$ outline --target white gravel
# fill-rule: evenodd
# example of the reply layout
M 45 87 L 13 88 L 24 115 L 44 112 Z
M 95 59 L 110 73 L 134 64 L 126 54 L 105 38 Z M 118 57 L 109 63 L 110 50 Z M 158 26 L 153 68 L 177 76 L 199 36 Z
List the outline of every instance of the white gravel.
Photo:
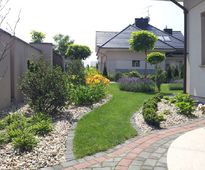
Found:
M 11 144 L 11 143 L 0 147 L 0 170 L 20 170 L 37 169 L 45 167 L 54 166 L 66 161 L 66 146 L 67 136 L 72 123 L 75 119 L 79 119 L 81 117 L 85 114 L 91 111 L 91 110 L 104 104 L 112 98 L 109 95 L 108 97 L 90 107 L 80 107 L 70 106 L 65 109 L 63 113 L 57 115 L 54 119 L 55 123 L 54 124 L 54 130 L 45 137 L 38 137 L 39 142 L 32 152 L 23 153 L 19 154 L 20 153 L 15 152 Z M 23 105 L 17 109 L 9 109 L 4 111 L 4 115 L 11 111 L 17 110 L 25 113 L 30 114 L 31 110 L 29 109 L 28 105 Z
M 188 118 L 187 116 L 179 114 L 179 110 L 175 107 L 175 105 L 170 103 L 166 100 L 162 99 L 161 102 L 158 103 L 158 113 L 164 112 L 168 114 L 165 115 L 166 119 L 167 120 L 160 123 L 160 128 L 164 129 L 175 126 L 187 123 L 203 116 L 204 116 L 202 109 L 197 108 L 192 114 L 196 116 L 195 118 Z M 155 130 L 160 130 L 148 125 L 144 120 L 142 113 L 142 109 L 140 110 L 134 114 L 134 122 L 140 134 L 145 134 Z

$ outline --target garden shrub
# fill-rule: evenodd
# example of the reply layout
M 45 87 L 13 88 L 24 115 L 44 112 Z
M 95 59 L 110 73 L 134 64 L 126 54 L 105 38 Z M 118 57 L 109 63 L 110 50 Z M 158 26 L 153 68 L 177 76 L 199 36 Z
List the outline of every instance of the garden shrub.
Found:
M 183 90 L 183 84 L 179 83 L 172 83 L 170 84 L 169 85 L 169 89 L 172 90 Z
M 6 124 L 5 120 L 0 120 L 0 130 L 1 130 L 5 129 L 7 124 Z
M 97 102 L 104 97 L 105 97 L 106 93 L 105 86 L 101 84 L 98 84 L 94 85 L 88 85 L 84 86 L 82 85 L 78 86 L 74 89 L 72 90 L 71 97 L 72 101 L 77 105 L 89 105 L 94 103 Z
M 160 125 L 160 122 L 164 120 L 165 120 L 163 116 L 160 116 L 156 114 L 156 110 L 153 108 L 146 108 L 145 110 L 144 108 L 143 114 L 144 120 L 145 120 L 147 124 L 157 127 L 161 126 Z
M 149 79 L 132 78 L 122 78 L 117 82 L 119 82 L 119 86 L 120 90 L 135 92 L 154 92 L 155 90 L 155 85 L 153 81 Z
M 6 132 L 4 131 L 0 131 L 0 145 L 1 145 L 5 144 L 9 142 L 9 138 Z
M 185 101 L 181 102 L 177 102 L 176 104 L 176 107 L 179 108 L 180 114 L 186 115 L 187 116 L 191 116 L 194 109 L 192 104 L 188 102 L 183 102 Z
M 128 77 L 132 78 L 133 77 L 138 78 L 142 78 L 142 75 L 137 71 L 130 71 L 132 72 L 123 73 L 122 77 L 123 76 L 124 77 Z
M 117 72 L 114 77 L 115 81 L 117 81 L 121 78 L 123 77 L 123 73 L 119 72 Z
M 37 140 L 33 134 L 27 130 L 22 130 L 19 135 L 14 138 L 13 137 L 12 143 L 14 147 L 14 149 L 19 150 L 21 152 L 27 151 L 31 151 L 37 144 Z
M 69 84 L 70 83 L 74 85 L 85 84 L 85 78 L 86 72 L 83 64 L 81 60 L 71 60 L 71 62 L 67 64 L 66 69 L 67 75 L 69 80 Z
M 51 114 L 61 110 L 65 105 L 68 100 L 68 83 L 66 75 L 62 72 L 61 68 L 58 67 L 52 68 L 44 62 L 40 60 L 35 62 L 34 62 L 32 66 L 26 73 L 23 77 L 20 84 L 20 89 L 25 96 L 30 106 L 35 112 L 39 112 Z
M 194 105 L 195 103 L 193 99 L 191 98 L 189 94 L 179 94 L 170 99 L 170 102 L 175 104 L 178 109 L 179 109 L 179 113 L 187 116 L 192 116 L 192 113 L 194 109 Z
M 143 112 L 142 112 L 144 119 L 145 120 L 147 124 L 157 127 L 161 126 L 160 125 L 160 122 L 165 120 L 164 114 L 157 114 L 157 103 L 161 100 L 163 96 L 160 94 L 156 94 L 155 96 L 149 99 L 145 102 L 144 101 L 143 108 Z
M 47 134 L 53 130 L 52 121 L 50 117 L 42 113 L 38 113 L 32 117 L 29 121 L 30 125 L 30 128 L 29 128 L 31 132 L 37 135 L 38 135 L 42 136 Z

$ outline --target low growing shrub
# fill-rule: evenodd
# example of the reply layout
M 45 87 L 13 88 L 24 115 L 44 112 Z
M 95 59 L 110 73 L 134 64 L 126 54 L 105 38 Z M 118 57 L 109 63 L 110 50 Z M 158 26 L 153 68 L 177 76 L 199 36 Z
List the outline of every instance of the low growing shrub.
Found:
M 195 103 L 193 99 L 191 98 L 189 94 L 179 94 L 170 99 L 170 102 L 175 104 L 178 109 L 179 109 L 179 113 L 187 116 L 191 116 L 194 109 L 194 105 Z
M 183 90 L 183 84 L 179 83 L 172 83 L 170 84 L 169 85 L 169 89 L 172 90 Z
M 161 114 L 161 116 L 156 114 L 156 110 L 153 108 L 145 108 L 143 112 L 143 116 L 145 121 L 146 121 L 146 123 L 153 126 L 158 127 L 160 126 L 160 122 L 164 120 L 165 120 L 163 116 Z
M 161 100 L 163 96 L 160 94 L 158 94 L 156 95 L 145 102 L 144 101 L 143 108 L 143 114 L 144 120 L 145 120 L 147 124 L 157 127 L 161 126 L 160 125 L 160 122 L 165 120 L 164 115 L 165 114 L 157 114 L 157 103 Z
M 14 147 L 14 149 L 19 150 L 21 152 L 27 151 L 31 151 L 37 144 L 37 140 L 34 135 L 27 130 L 22 130 L 24 131 L 21 131 L 19 135 L 14 138 L 13 137 L 12 143 Z
M 191 116 L 193 111 L 194 111 L 193 105 L 191 103 L 187 102 L 183 102 L 185 101 L 181 102 L 177 102 L 176 104 L 176 107 L 179 108 L 180 114 L 186 115 L 187 116 Z
M 120 90 L 135 92 L 154 92 L 155 90 L 155 85 L 153 81 L 149 79 L 132 78 L 121 78 L 119 81 L 119 86 Z
M 71 98 L 72 101 L 77 105 L 89 105 L 99 101 L 101 99 L 106 96 L 106 90 L 104 85 L 100 84 L 95 84 L 97 85 L 84 85 L 86 86 L 81 85 L 76 87 L 72 89 Z
M 129 71 L 131 72 L 123 73 L 123 77 L 128 77 L 132 78 L 133 77 L 138 78 L 142 78 L 142 75 L 137 71 Z
M 5 144 L 9 142 L 9 138 L 6 132 L 4 131 L 0 131 L 0 145 L 1 145 Z
M 0 130 L 1 130 L 5 129 L 7 124 L 6 124 L 5 120 L 0 120 Z
M 30 124 L 30 131 L 36 135 L 38 135 L 42 136 L 47 134 L 53 130 L 53 128 L 52 121 L 50 117 L 42 113 L 38 113 L 32 117 L 29 122 Z

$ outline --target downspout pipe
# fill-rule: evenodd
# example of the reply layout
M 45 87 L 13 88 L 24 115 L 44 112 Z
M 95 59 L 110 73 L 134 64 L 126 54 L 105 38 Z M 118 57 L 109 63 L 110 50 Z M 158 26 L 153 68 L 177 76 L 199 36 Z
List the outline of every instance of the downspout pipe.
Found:
M 184 11 L 184 79 L 183 86 L 184 84 L 183 88 L 184 86 L 183 92 L 186 93 L 187 93 L 187 34 L 188 28 L 187 30 L 188 16 L 187 18 L 188 14 L 188 10 L 182 5 L 175 0 L 169 0 L 172 2 Z

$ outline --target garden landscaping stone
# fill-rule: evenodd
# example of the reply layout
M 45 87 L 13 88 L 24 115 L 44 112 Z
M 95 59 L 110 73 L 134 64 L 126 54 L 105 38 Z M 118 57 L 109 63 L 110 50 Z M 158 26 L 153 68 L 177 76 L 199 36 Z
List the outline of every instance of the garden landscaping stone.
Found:
M 174 104 L 170 104 L 167 100 L 162 99 L 161 102 L 158 103 L 158 113 L 164 112 L 168 112 L 168 114 L 164 116 L 166 116 L 166 121 L 162 121 L 160 124 L 160 128 L 165 129 L 175 126 L 191 122 L 199 118 L 205 117 L 205 116 L 201 110 L 197 110 L 197 108 L 192 114 L 195 116 L 193 117 L 188 117 L 184 115 L 178 113 L 179 111 Z M 139 110 L 139 111 L 134 114 L 131 121 L 133 125 L 139 134 L 145 134 L 149 133 L 153 131 L 160 130 L 153 127 L 149 126 L 144 120 L 142 113 L 142 109 Z
M 105 152 L 88 157 L 79 160 L 75 160 L 75 162 L 71 161 L 73 165 L 66 164 L 69 166 L 63 166 L 65 163 L 60 165 L 64 168 L 61 169 L 68 170 L 85 169 L 89 170 L 102 169 L 111 169 L 122 170 L 126 169 L 126 170 L 130 169 L 137 170 L 167 170 L 167 152 L 169 147 L 174 140 L 183 134 L 194 129 L 205 126 L 205 118 L 199 119 L 186 124 L 168 129 L 159 131 L 154 131 L 151 133 L 146 135 L 138 136 L 125 142 L 125 143 L 118 146 Z M 55 170 L 55 166 L 53 169 L 52 170 Z M 50 170 L 49 168 L 45 170 Z
M 70 106 L 61 113 L 53 116 L 54 126 L 54 130 L 44 137 L 38 137 L 38 141 L 37 147 L 35 147 L 33 151 L 29 152 L 22 153 L 20 154 L 13 150 L 11 143 L 6 145 L 0 146 L 0 170 L 15 169 L 27 170 L 30 169 L 37 169 L 45 167 L 49 167 L 53 166 L 53 168 L 47 168 L 50 169 L 61 169 L 64 167 L 70 166 L 76 164 L 76 161 L 71 162 L 58 165 L 62 163 L 73 158 L 68 156 L 72 155 L 72 145 L 69 143 L 67 146 L 67 142 L 71 142 L 73 138 L 73 129 L 76 125 L 76 121 L 84 115 L 89 112 L 93 109 L 98 107 L 104 104 L 109 100 L 110 100 L 111 96 L 108 96 L 107 98 L 100 101 L 100 102 L 88 107 L 82 107 Z M 27 115 L 32 114 L 31 108 L 29 109 L 28 105 L 19 105 L 18 109 L 14 107 L 8 109 L 1 112 L 1 115 L 5 116 L 9 114 L 8 113 L 17 111 L 18 112 L 22 112 Z M 84 160 L 81 161 L 84 162 Z

